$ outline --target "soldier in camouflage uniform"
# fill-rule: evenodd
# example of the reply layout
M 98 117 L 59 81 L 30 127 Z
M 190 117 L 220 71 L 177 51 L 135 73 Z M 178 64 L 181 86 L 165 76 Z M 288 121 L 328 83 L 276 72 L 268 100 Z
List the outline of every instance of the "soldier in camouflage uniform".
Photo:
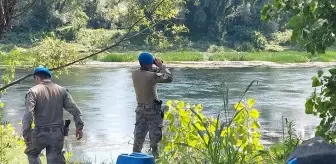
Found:
M 51 82 L 51 73 L 47 68 L 39 66 L 34 70 L 34 79 L 36 86 L 30 88 L 26 95 L 25 102 L 25 113 L 23 117 L 23 123 L 22 127 L 24 140 L 26 144 L 26 148 L 25 152 L 28 156 L 29 164 L 41 164 L 39 157 L 42 150 L 46 147 L 47 164 L 65 164 L 65 160 L 62 152 L 64 141 L 64 135 L 63 108 L 73 115 L 76 127 L 76 136 L 78 140 L 82 138 L 83 134 L 82 130 L 84 125 L 81 116 L 81 112 L 66 89 L 58 85 Z M 33 131 L 31 127 L 33 120 L 35 125 Z
M 137 104 L 136 113 L 136 120 L 134 132 L 134 139 L 133 152 L 141 152 L 147 133 L 149 132 L 150 143 L 150 147 L 154 156 L 158 156 L 158 143 L 161 141 L 162 137 L 163 111 L 161 109 L 161 104 L 155 103 L 155 100 L 158 100 L 157 91 L 157 83 L 168 83 L 172 82 L 173 78 L 172 74 L 170 72 L 166 67 L 160 60 L 154 58 L 151 54 L 147 53 L 141 53 L 138 58 L 141 68 L 137 70 L 133 71 L 132 76 L 133 83 L 136 95 Z M 154 63 L 157 67 L 151 67 Z

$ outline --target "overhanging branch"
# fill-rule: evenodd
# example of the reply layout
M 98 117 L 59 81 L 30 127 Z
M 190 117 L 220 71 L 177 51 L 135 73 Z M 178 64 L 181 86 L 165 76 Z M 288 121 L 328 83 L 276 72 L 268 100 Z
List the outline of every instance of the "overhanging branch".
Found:
M 128 38 L 128 36 L 131 32 L 134 27 L 141 21 L 146 17 L 144 16 L 140 18 L 136 21 L 136 22 L 132 24 L 125 35 L 117 42 L 112 45 L 105 48 L 101 50 L 84 57 L 78 59 L 74 61 L 58 67 L 49 69 L 52 71 L 58 70 L 69 66 L 84 60 L 99 54 L 108 50 L 119 45 L 121 43 L 125 41 L 129 40 L 138 35 L 142 32 L 140 32 Z M 10 83 L 5 85 L 0 88 L 0 92 L 14 85 L 19 83 L 24 80 L 33 75 L 33 73 L 30 73 Z M 165 0 L 162 0 L 158 5 L 156 5 L 152 11 L 152 15 L 157 9 Z

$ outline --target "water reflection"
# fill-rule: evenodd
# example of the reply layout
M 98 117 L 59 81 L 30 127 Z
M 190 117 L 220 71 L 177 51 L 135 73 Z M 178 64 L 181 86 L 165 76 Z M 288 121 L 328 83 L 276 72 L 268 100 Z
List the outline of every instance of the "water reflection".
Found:
M 223 80 L 230 86 L 230 104 L 233 105 L 238 100 L 248 84 L 253 80 L 258 80 L 258 84 L 253 86 L 246 97 L 254 97 L 257 101 L 256 107 L 260 110 L 262 131 L 264 135 L 263 142 L 266 143 L 281 139 L 282 133 L 282 129 L 281 120 L 282 116 L 287 117 L 291 120 L 295 120 L 298 134 L 306 139 L 313 135 L 315 126 L 319 121 L 315 118 L 304 114 L 304 105 L 306 97 L 308 97 L 312 90 L 311 85 L 311 77 L 316 73 L 317 69 L 282 69 L 260 68 L 227 68 L 223 69 L 171 69 L 175 79 L 173 83 L 169 84 L 160 84 L 158 89 L 159 97 L 165 101 L 169 99 L 175 99 L 182 100 L 193 103 L 202 103 L 207 114 L 216 114 L 221 110 L 223 105 L 221 92 L 220 91 Z M 77 76 L 71 75 L 62 76 L 61 79 L 56 79 L 55 82 L 69 89 L 75 100 L 82 110 L 85 123 L 84 132 L 84 136 L 82 140 L 76 141 L 74 134 L 74 125 L 72 122 L 70 136 L 66 138 L 65 146 L 69 151 L 73 151 L 76 156 L 95 158 L 99 161 L 102 159 L 115 159 L 121 153 L 130 152 L 132 148 L 131 144 L 132 142 L 134 123 L 135 96 L 131 79 L 131 73 L 132 69 L 125 68 L 113 69 L 102 69 L 83 68 L 79 69 L 75 69 Z M 24 95 L 28 88 L 32 86 L 32 78 L 20 84 L 13 87 L 4 95 L 3 99 L 6 103 L 5 112 L 5 116 L 20 132 L 20 126 L 17 124 L 21 119 L 24 109 Z M 72 118 L 72 116 L 65 112 L 65 118 Z M 23 72 L 19 72 L 18 76 L 24 75 Z

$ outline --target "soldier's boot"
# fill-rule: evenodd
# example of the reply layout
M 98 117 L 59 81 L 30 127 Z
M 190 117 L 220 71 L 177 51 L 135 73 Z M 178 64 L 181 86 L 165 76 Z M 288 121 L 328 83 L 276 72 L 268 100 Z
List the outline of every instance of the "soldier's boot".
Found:
M 151 148 L 151 152 L 156 159 L 159 155 L 157 143 L 156 145 L 152 145 L 150 146 Z

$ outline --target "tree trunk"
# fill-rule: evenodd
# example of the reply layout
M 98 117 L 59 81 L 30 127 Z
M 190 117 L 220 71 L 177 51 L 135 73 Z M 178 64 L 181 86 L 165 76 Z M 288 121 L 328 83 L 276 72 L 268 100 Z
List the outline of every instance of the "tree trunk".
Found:
M 11 25 L 10 22 L 14 15 L 14 9 L 17 3 L 17 0 L 0 0 L 0 40 L 2 39 L 5 32 L 9 29 L 11 29 Z

